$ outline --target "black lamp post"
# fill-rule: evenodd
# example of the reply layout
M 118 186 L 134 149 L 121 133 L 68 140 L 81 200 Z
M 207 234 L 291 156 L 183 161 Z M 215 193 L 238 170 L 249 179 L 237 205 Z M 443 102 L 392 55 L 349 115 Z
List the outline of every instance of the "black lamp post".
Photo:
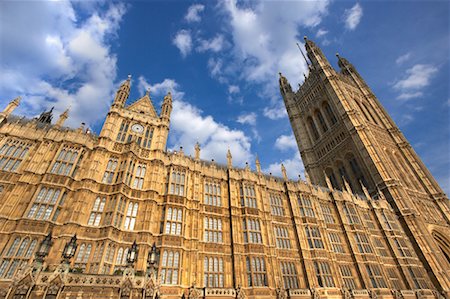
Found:
M 77 240 L 76 233 L 71 239 L 65 246 L 62 255 L 63 261 L 68 264 L 69 264 L 69 260 L 74 256 L 78 246 L 76 242 Z
M 127 257 L 127 261 L 130 265 L 135 263 L 137 259 L 138 253 L 138 247 L 136 243 L 136 241 L 134 241 L 129 251 L 128 252 Z
M 52 240 L 52 235 L 51 231 L 41 242 L 35 254 L 35 259 L 33 265 L 33 271 L 37 270 L 41 268 L 45 257 L 48 256 L 51 247 L 53 243 Z

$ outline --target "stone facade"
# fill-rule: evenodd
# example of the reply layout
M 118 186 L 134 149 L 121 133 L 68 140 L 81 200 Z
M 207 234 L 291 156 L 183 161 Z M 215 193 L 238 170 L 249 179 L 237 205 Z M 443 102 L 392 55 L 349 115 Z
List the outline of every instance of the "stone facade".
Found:
M 336 124 L 320 142 L 306 148 L 301 142 L 309 132 L 303 128 L 305 113 L 300 107 L 314 105 L 314 94 L 337 88 L 341 79 L 356 94 L 359 87 L 345 74 L 338 74 L 330 67 L 322 67 L 313 54 L 320 51 L 309 41 L 308 55 L 313 63 L 308 78 L 297 93 L 292 92 L 287 80 L 281 76 L 280 86 L 300 149 L 310 176 L 298 181 L 289 180 L 282 166 L 283 178 L 262 174 L 258 160 L 255 169 L 233 167 L 231 152 L 227 156 L 227 166 L 202 160 L 200 145 L 196 145 L 194 157 L 185 156 L 182 149 L 176 152 L 166 151 L 172 102 L 170 93 L 164 98 L 160 114 L 156 113 L 149 93 L 127 106 L 130 84 L 129 78 L 119 89 L 98 137 L 84 128 L 72 129 L 63 126 L 69 112 L 65 111 L 53 125 L 51 110 L 36 119 L 26 119 L 11 115 L 21 100 L 14 99 L 0 115 L 0 298 L 315 298 L 440 298 L 449 295 L 448 232 L 448 201 L 416 156 L 417 167 L 423 170 L 420 177 L 423 190 L 408 189 L 396 176 L 386 183 L 370 173 L 376 166 L 360 167 L 363 177 L 346 176 L 341 185 L 330 175 L 324 177 L 317 169 L 326 163 L 317 158 L 328 141 L 338 140 L 324 156 L 341 155 L 347 147 L 361 165 L 377 147 L 357 140 L 358 135 L 376 130 L 401 135 L 397 129 L 381 129 L 366 122 L 352 125 L 350 114 L 360 121 L 362 115 L 341 108 L 345 98 L 341 92 L 329 101 Z M 398 205 L 409 197 L 408 214 Z M 421 209 L 414 208 L 422 200 L 429 203 Z M 376 165 L 393 165 L 379 159 Z M 391 189 L 403 194 L 398 200 Z M 413 155 L 412 149 L 406 143 L 404 147 Z M 396 173 L 390 166 L 385 173 Z M 406 197 L 411 192 L 417 196 Z

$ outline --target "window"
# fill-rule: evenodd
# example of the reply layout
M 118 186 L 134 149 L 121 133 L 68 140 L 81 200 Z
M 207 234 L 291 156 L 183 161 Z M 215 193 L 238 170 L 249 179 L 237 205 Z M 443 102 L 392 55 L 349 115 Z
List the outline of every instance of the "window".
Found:
M 204 257 L 204 281 L 205 287 L 210 288 L 224 288 L 224 279 L 223 260 L 222 258 L 212 257 Z
M 298 277 L 295 265 L 293 262 L 280 262 L 280 266 L 284 285 L 284 289 L 297 289 L 299 288 L 298 284 L 298 280 L 297 277 Z
M 370 246 L 368 238 L 366 234 L 365 233 L 357 232 L 354 236 L 358 249 L 360 253 L 373 253 L 372 247 Z
M 340 237 L 338 233 L 337 233 L 332 232 L 328 233 L 329 238 L 332 248 L 335 253 L 345 253 L 345 251 L 341 241 Z
M 68 176 L 71 175 L 71 172 L 75 163 L 76 163 L 79 152 L 79 149 L 65 147 L 61 150 L 57 156 L 55 161 L 50 171 L 51 173 Z
M 21 141 L 15 140 L 8 140 L 2 147 L 0 150 L 0 170 L 14 172 L 16 171 L 28 152 L 29 151 L 30 145 Z
M 162 256 L 161 271 L 160 278 L 161 284 L 171 284 L 173 285 L 178 284 L 178 279 L 180 259 L 180 253 L 176 251 L 166 251 L 168 250 L 164 251 Z
M 399 226 L 397 224 L 396 220 L 392 214 L 391 213 L 384 210 L 382 210 L 381 213 L 385 226 L 386 229 L 389 230 L 399 230 Z
M 58 202 L 60 196 L 61 190 L 51 188 L 41 187 L 31 207 L 28 212 L 27 217 L 28 218 L 39 220 L 49 220 L 54 212 L 55 206 L 59 206 L 63 204 Z
M 123 249 L 125 248 L 120 247 L 117 251 L 117 255 L 115 261 L 114 273 L 115 272 L 121 270 L 123 271 L 126 267 L 127 266 L 127 262 L 128 248 Z
M 145 134 L 144 140 L 142 146 L 143 147 L 149 149 L 150 149 L 151 145 L 152 138 L 154 129 L 151 127 L 147 127 Z
M 340 265 L 339 267 L 344 284 L 344 287 L 350 289 L 356 289 L 356 286 L 350 265 Z
M 387 269 L 387 273 L 389 277 L 389 279 L 391 283 L 391 287 L 392 287 L 397 290 L 399 290 L 403 289 L 403 287 L 398 277 L 397 271 L 392 267 L 388 267 L 390 268 L 385 268 Z
M 290 249 L 291 247 L 290 239 L 288 231 L 289 230 L 285 227 L 275 226 L 274 228 L 276 239 L 276 243 L 278 248 L 286 249 Z
M 91 262 L 89 272 L 91 273 L 98 274 L 99 272 L 99 266 L 102 259 L 103 254 L 105 246 L 106 245 L 102 242 L 100 242 L 96 247 L 96 248 L 94 252 L 93 257 L 91 260 Z
M 16 237 L 8 249 L 9 250 L 4 250 L 3 256 L 0 259 L 0 278 L 9 279 L 13 278 L 17 271 L 17 270 L 21 268 L 31 260 L 34 254 L 35 248 L 36 250 L 37 240 L 26 237 L 22 239 L 20 237 Z
M 185 173 L 173 171 L 172 174 L 170 186 L 170 194 L 178 195 L 180 196 L 184 196 L 185 186 L 185 177 L 186 177 Z
M 364 221 L 366 225 L 369 229 L 375 229 L 375 227 L 374 223 L 370 214 L 370 210 L 369 212 L 368 210 L 363 213 L 363 215 Z
M 343 206 L 343 209 L 346 216 L 349 224 L 359 224 L 361 223 L 356 210 L 353 203 L 345 202 Z
M 316 276 L 318 283 L 319 287 L 335 287 L 334 282 L 332 276 L 330 267 L 328 263 L 326 262 L 322 262 L 314 261 L 313 263 L 314 265 Z
M 428 287 L 428 285 L 425 279 L 423 271 L 423 268 L 415 266 L 415 267 L 408 266 L 408 271 L 414 283 L 415 288 L 418 289 L 427 289 Z
M 283 204 L 282 198 L 281 198 L 280 194 L 274 193 L 270 193 L 269 196 L 271 207 L 271 211 L 272 215 L 277 216 L 284 216 L 285 214 L 285 210 Z
M 129 121 L 123 120 L 119 130 L 119 132 L 117 136 L 116 141 L 120 142 L 124 142 L 128 131 L 129 125 Z
M 253 185 L 242 184 L 240 188 L 240 197 L 241 205 L 242 207 L 257 208 L 257 203 L 255 189 Z
M 124 229 L 129 230 L 133 230 L 135 226 L 138 209 L 138 203 L 134 203 L 130 202 L 128 205 L 125 221 L 124 225 Z
M 144 165 L 138 164 L 138 166 L 135 173 L 135 177 L 133 183 L 133 188 L 142 189 L 144 181 L 144 179 L 146 171 L 146 166 Z
M 115 250 L 116 248 L 114 244 L 109 244 L 105 252 L 105 255 L 103 267 L 101 273 L 104 274 L 110 274 L 111 268 L 112 270 L 112 265 L 114 261 Z
M 88 225 L 99 226 L 103 212 L 106 200 L 106 198 L 103 198 L 97 197 L 94 203 L 88 222 Z
M 316 248 L 317 249 L 323 249 L 324 247 L 323 241 L 322 241 L 320 233 L 319 228 L 315 226 L 314 227 L 310 226 L 306 226 L 305 229 L 306 234 L 309 246 L 312 249 Z
M 303 194 L 297 194 L 298 204 L 300 208 L 300 213 L 302 217 L 315 217 L 315 214 L 313 209 L 311 200 L 307 195 Z
M 177 235 L 181 235 L 182 225 L 182 221 L 183 217 L 181 208 L 173 208 L 169 207 L 167 210 L 166 217 L 165 234 Z
M 222 229 L 222 223 L 221 219 L 214 218 L 210 217 L 205 217 L 204 220 L 204 241 L 206 242 L 217 243 L 221 243 L 223 242 Z
M 373 237 L 373 242 L 374 240 L 375 247 L 377 251 L 380 256 L 387 257 L 388 255 L 386 248 L 383 241 L 382 241 L 380 237 Z
M 410 250 L 404 238 L 394 237 L 393 239 L 398 251 L 402 257 L 412 257 L 411 251 Z
M 328 127 L 322 114 L 319 110 L 316 110 L 315 113 L 315 115 L 319 121 L 319 123 L 323 132 L 326 132 L 328 129 Z
M 217 206 L 219 207 L 222 206 L 221 195 L 221 188 L 219 183 L 205 183 L 204 188 L 205 188 L 204 193 L 204 202 L 206 205 Z
M 332 224 L 336 223 L 332 210 L 330 206 L 326 204 L 320 204 L 325 223 Z
M 310 117 L 309 116 L 307 120 L 312 136 L 313 134 L 314 139 L 318 139 L 319 138 L 319 134 L 315 124 L 312 118 Z
M 247 257 L 246 260 L 248 286 L 254 287 L 255 286 L 267 286 L 267 279 L 266 272 L 265 261 L 263 257 Z
M 348 160 L 349 163 L 355 178 L 356 178 L 356 180 L 361 182 L 364 186 L 368 186 L 368 184 L 362 172 L 356 159 L 356 158 L 353 157 Z
M 367 266 L 366 264 L 366 269 L 373 288 L 387 288 L 387 286 L 381 272 L 379 265 L 372 264 L 368 264 Z
M 87 245 L 83 243 L 84 244 L 81 244 L 78 250 L 78 253 L 75 260 L 75 268 L 79 268 L 82 269 L 83 273 L 86 269 L 86 266 L 89 260 L 90 255 L 92 247 L 91 243 Z
M 118 160 L 114 158 L 110 159 L 109 159 L 103 178 L 102 182 L 105 183 L 110 184 L 114 181 L 113 180 L 118 163 Z
M 245 243 L 251 243 L 262 244 L 262 239 L 260 223 L 258 219 L 254 219 L 244 218 L 242 223 L 243 223 L 244 244 Z
M 133 161 L 130 161 L 128 165 L 128 167 L 126 171 L 125 180 L 125 184 L 130 185 L 133 176 L 135 165 L 137 164 Z
M 325 102 L 323 105 L 323 107 L 325 110 L 327 117 L 332 124 L 334 124 L 338 121 L 337 120 L 331 108 L 328 103 Z

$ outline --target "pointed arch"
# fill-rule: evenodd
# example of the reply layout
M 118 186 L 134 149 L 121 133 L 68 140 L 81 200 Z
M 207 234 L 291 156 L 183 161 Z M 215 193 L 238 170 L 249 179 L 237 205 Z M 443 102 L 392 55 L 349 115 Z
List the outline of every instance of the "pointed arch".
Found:
M 450 264 L 450 241 L 445 235 L 440 232 L 436 230 L 435 230 L 431 232 L 434 239 L 438 245 L 446 259 L 449 264 Z

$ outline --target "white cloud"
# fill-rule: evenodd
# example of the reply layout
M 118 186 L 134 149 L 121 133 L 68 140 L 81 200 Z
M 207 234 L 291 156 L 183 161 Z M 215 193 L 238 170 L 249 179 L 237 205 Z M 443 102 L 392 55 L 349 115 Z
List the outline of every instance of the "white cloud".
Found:
M 243 124 L 247 124 L 253 126 L 257 125 L 256 124 L 256 121 L 257 117 L 256 113 L 252 112 L 247 114 L 242 114 L 238 117 L 236 121 L 239 123 Z
M 185 16 L 185 20 L 189 22 L 200 22 L 201 20 L 200 14 L 204 9 L 205 8 L 204 5 L 200 4 L 194 4 L 189 7 L 186 15 Z
M 423 96 L 423 92 L 402 92 L 397 98 L 397 99 L 402 100 L 407 100 Z
M 275 142 L 275 147 L 281 150 L 282 151 L 292 150 L 296 150 L 298 149 L 296 141 L 294 136 L 292 134 L 288 136 L 286 135 L 282 135 L 277 138 Z
M 276 176 L 282 177 L 281 168 L 281 164 L 285 165 L 287 175 L 290 179 L 294 180 L 298 180 L 300 174 L 304 177 L 304 172 L 305 172 L 303 164 L 301 160 L 299 152 L 296 152 L 292 158 L 289 158 L 279 162 L 271 164 L 266 169 L 262 170 L 266 173 L 271 173 Z
M 360 4 L 356 3 L 352 8 L 348 9 L 345 10 L 344 15 L 345 23 L 345 27 L 350 30 L 354 30 L 358 25 L 360 22 L 363 15 L 363 10 Z
M 50 107 L 55 105 L 55 115 L 59 114 L 70 105 L 71 109 L 68 124 L 77 127 L 81 121 L 91 125 L 100 120 L 106 111 L 113 96 L 115 87 L 113 83 L 116 77 L 116 58 L 110 49 L 110 44 L 116 36 L 123 16 L 126 10 L 124 4 L 112 4 L 105 10 L 100 11 L 96 4 L 91 6 L 85 18 L 78 20 L 77 12 L 69 1 L 19 2 L 0 2 L 0 39 L 2 43 L 2 60 L 0 64 L 0 93 L 6 98 L 13 98 L 21 94 L 23 101 L 16 113 L 33 116 Z
M 396 62 L 397 65 L 400 65 L 407 61 L 411 58 L 411 53 L 409 52 L 405 54 L 398 57 L 395 62 Z
M 201 158 L 207 160 L 215 159 L 219 163 L 226 164 L 226 155 L 229 148 L 233 156 L 233 164 L 237 166 L 244 166 L 246 161 L 250 161 L 254 158 L 251 153 L 251 147 L 250 138 L 243 131 L 230 128 L 214 120 L 213 116 L 207 115 L 205 116 L 200 109 L 190 104 L 184 100 L 184 93 L 176 81 L 172 79 L 165 79 L 161 82 L 152 84 L 148 82 L 142 75 L 139 79 L 139 87 L 143 92 L 149 85 L 155 95 L 164 96 L 170 89 L 173 96 L 173 109 L 171 117 L 169 144 L 169 148 L 177 151 L 181 145 L 186 154 L 193 155 L 195 143 L 199 142 L 201 146 Z
M 283 118 L 287 116 L 287 112 L 286 109 L 281 101 L 278 101 L 280 102 L 274 105 L 276 106 L 270 107 L 265 107 L 263 111 L 264 116 L 265 116 L 272 120 L 275 120 Z
M 329 32 L 326 30 L 321 28 L 321 29 L 318 30 L 316 34 L 316 37 L 319 38 L 327 34 Z
M 406 71 L 406 78 L 400 80 L 394 84 L 394 88 L 401 91 L 410 90 L 414 90 L 421 89 L 429 85 L 431 77 L 436 73 L 438 69 L 432 65 L 422 64 L 416 64 L 411 68 Z
M 239 86 L 235 85 L 230 85 L 229 84 L 228 89 L 229 94 L 235 94 L 240 92 L 240 90 Z
M 182 56 L 185 57 L 191 52 L 192 48 L 192 39 L 190 31 L 186 30 L 180 30 L 173 39 L 172 42 L 180 51 Z
M 217 35 L 217 36 L 209 40 L 199 39 L 199 43 L 200 45 L 195 49 L 199 52 L 204 52 L 209 50 L 213 52 L 218 52 L 222 50 L 224 46 L 224 39 L 223 35 Z

